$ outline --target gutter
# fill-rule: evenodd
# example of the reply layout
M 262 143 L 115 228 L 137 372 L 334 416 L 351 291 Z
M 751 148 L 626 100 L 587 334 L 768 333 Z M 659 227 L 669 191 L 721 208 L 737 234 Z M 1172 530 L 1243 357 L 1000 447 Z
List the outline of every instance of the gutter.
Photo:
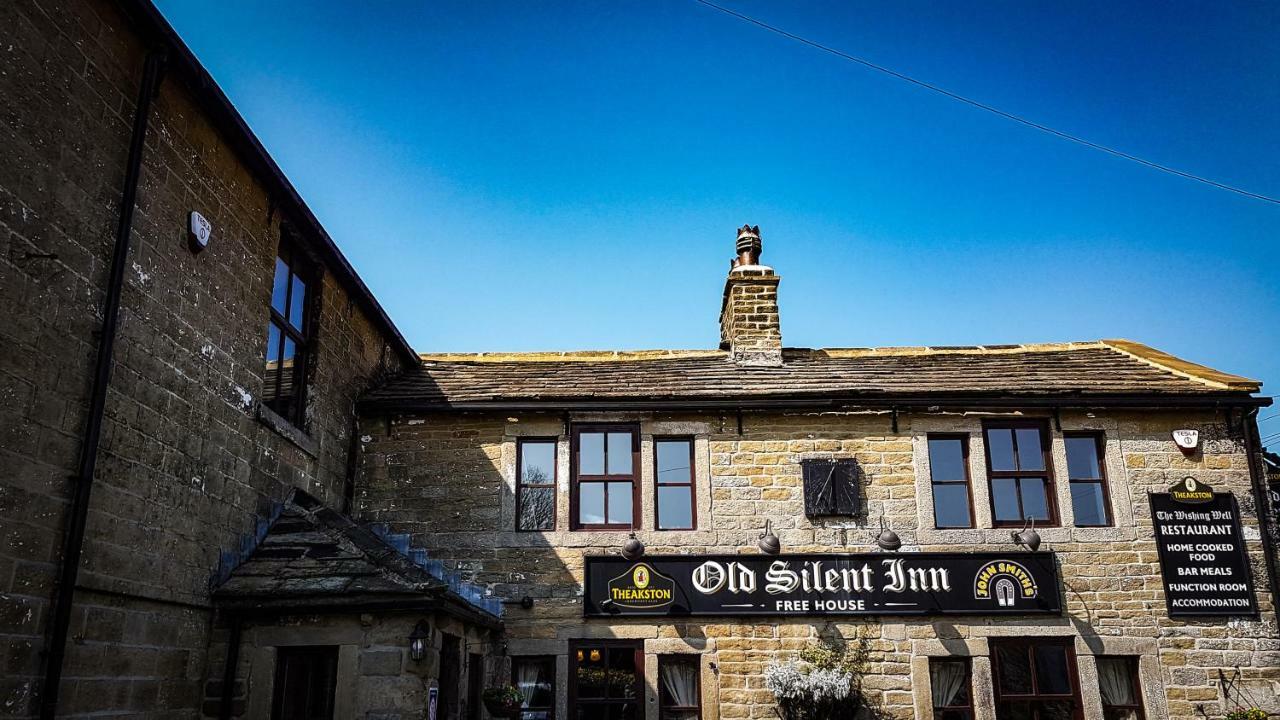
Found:
M 137 193 L 152 101 L 157 92 L 167 59 L 164 50 L 153 50 L 147 54 L 134 115 L 115 240 L 103 308 L 103 323 L 100 331 L 84 437 L 80 447 L 78 466 L 64 544 L 59 579 L 55 592 L 53 615 L 49 633 L 40 711 L 41 719 L 52 720 L 57 713 L 61 677 L 65 660 L 67 639 L 81 557 L 109 385 Z
M 363 400 L 358 403 L 359 410 L 367 413 L 388 412 L 546 411 L 670 410 L 693 411 L 699 410 L 716 411 L 805 409 L 834 411 L 860 409 L 891 411 L 895 408 L 930 411 L 946 409 L 1011 408 L 1039 408 L 1049 410 L 1062 408 L 1218 409 L 1228 407 L 1260 408 L 1272 405 L 1272 398 L 1243 395 L 1128 395 L 1094 396 L 1072 395 L 1023 397 L 1012 395 L 947 394 L 935 396 L 854 395 L 838 396 L 833 395 L 720 398 L 595 399 L 591 398 L 474 400 L 451 402 L 426 402 L 411 400 Z
M 1259 524 L 1264 556 L 1272 601 L 1272 610 L 1280 624 L 1280 607 L 1276 607 L 1280 599 L 1280 579 L 1276 576 L 1280 567 L 1277 563 L 1275 543 L 1277 537 L 1273 534 L 1272 519 L 1268 489 L 1262 462 L 1262 453 L 1257 418 L 1258 409 L 1254 408 L 1247 413 L 1244 422 L 1245 443 L 1253 495 Z
M 172 68 L 185 82 L 212 123 L 264 184 L 269 195 L 282 197 L 292 219 L 298 221 L 304 230 L 301 240 L 318 253 L 326 264 L 336 270 L 335 275 L 377 327 L 391 340 L 390 344 L 404 362 L 406 369 L 412 371 L 421 365 L 417 355 L 286 176 L 212 77 L 150 0 L 116 0 L 145 39 L 169 50 Z

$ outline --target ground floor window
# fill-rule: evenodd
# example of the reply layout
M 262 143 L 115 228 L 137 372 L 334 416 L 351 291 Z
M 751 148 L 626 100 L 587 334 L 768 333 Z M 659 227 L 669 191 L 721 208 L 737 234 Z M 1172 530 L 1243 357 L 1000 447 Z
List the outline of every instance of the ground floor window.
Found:
M 1019 639 L 992 641 L 992 653 L 997 719 L 1002 720 L 1079 720 L 1081 716 L 1081 705 L 1076 666 L 1071 640 L 1066 638 L 1036 639 Z
M 553 657 L 514 657 L 512 661 L 512 681 L 523 696 L 522 711 L 517 720 L 553 720 L 555 700 L 555 662 Z
M 570 644 L 570 716 L 576 720 L 642 720 L 644 713 L 642 702 L 643 694 L 643 649 L 640 641 L 580 641 Z
M 974 715 L 973 710 L 971 668 L 968 658 L 931 658 L 929 667 L 934 720 L 973 720 Z
M 338 646 L 302 646 L 298 647 L 279 647 L 276 652 L 276 666 L 273 691 L 272 720 L 331 720 L 334 715 L 334 700 L 337 672 Z
M 1144 720 L 1136 657 L 1097 657 L 1097 666 L 1100 692 L 1105 720 Z
M 658 669 L 659 673 L 659 720 L 701 720 L 700 664 L 698 655 L 659 655 Z

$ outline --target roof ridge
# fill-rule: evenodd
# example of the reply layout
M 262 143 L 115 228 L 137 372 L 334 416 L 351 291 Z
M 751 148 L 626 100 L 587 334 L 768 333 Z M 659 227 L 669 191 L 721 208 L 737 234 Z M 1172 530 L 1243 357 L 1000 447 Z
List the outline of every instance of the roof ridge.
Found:
M 1183 359 L 1138 342 L 1125 339 L 1108 339 L 1100 342 L 1102 346 L 1181 377 L 1202 383 L 1210 387 L 1234 391 L 1259 392 L 1263 382 L 1224 372 Z

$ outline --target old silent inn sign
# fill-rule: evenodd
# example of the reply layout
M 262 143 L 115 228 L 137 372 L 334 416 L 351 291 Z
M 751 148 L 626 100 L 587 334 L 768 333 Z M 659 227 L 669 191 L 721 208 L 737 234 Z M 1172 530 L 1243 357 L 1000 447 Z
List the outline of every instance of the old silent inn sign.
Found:
M 773 616 L 896 615 L 962 614 L 984 615 L 1060 613 L 1059 581 L 1053 553 L 869 553 L 857 554 L 650 556 L 634 562 L 611 556 L 586 558 L 584 612 L 587 617 L 768 615 Z
M 1238 508 L 1234 496 L 1229 493 L 1217 493 L 1208 485 L 1188 477 L 1174 484 L 1167 493 L 1151 493 L 1149 497 L 1168 610 L 1170 617 L 1206 615 L 1255 615 L 1257 610 Z

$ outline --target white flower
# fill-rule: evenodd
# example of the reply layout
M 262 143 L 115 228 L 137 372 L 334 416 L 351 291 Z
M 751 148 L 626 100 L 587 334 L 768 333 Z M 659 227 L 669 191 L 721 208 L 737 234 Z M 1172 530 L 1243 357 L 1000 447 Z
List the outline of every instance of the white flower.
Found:
M 773 663 L 766 667 L 764 673 L 766 689 L 770 690 L 779 700 L 794 700 L 810 702 L 841 700 L 849 698 L 853 694 L 852 674 L 834 669 L 802 669 L 794 660 L 783 663 Z

